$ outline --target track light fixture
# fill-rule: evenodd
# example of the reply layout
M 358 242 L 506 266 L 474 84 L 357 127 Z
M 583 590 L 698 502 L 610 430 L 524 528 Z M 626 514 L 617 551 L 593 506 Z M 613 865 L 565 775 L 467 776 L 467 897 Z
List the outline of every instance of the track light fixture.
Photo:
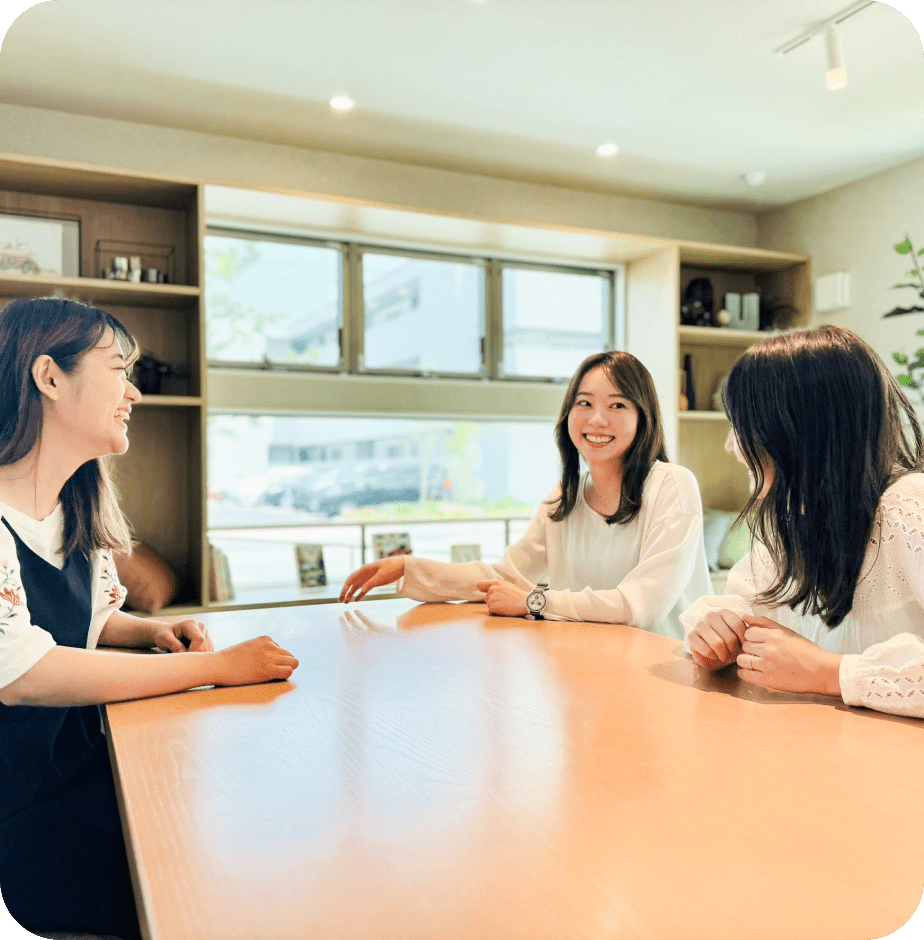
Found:
M 811 28 L 774 51 L 778 55 L 788 54 L 814 38 L 823 36 L 825 41 L 827 66 L 825 79 L 828 90 L 836 90 L 844 87 L 847 83 L 847 73 L 844 63 L 840 35 L 837 30 L 837 26 L 864 9 L 873 5 L 874 0 L 859 0 L 833 16 Z

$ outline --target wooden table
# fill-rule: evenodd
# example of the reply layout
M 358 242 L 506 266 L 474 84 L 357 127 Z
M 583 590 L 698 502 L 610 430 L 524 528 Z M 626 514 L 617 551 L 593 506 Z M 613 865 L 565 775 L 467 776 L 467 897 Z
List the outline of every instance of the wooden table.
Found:
M 793 940 L 868 940 L 897 930 L 914 913 L 924 884 L 924 723 L 846 707 L 827 698 L 763 692 L 723 673 L 715 677 L 694 666 L 676 641 L 622 626 L 532 622 L 488 617 L 482 605 L 415 605 L 404 600 L 203 615 L 218 647 L 267 632 L 301 660 L 292 681 L 244 688 L 203 690 L 108 707 L 108 727 L 144 934 L 157 940 L 584 940 L 590 938 Z

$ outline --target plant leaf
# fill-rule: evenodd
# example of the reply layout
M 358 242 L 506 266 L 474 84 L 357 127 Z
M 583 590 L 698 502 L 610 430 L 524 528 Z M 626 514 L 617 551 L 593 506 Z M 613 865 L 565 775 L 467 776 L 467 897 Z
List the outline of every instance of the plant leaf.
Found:
M 895 362 L 899 365 L 904 365 L 908 362 L 908 357 L 903 353 L 893 353 L 893 358 Z
M 882 316 L 889 317 L 918 312 L 924 312 L 924 307 L 919 306 L 907 307 L 909 308 L 897 307 Z
M 909 237 L 906 235 L 905 239 L 901 242 L 895 245 L 894 247 L 897 252 L 901 254 L 909 254 L 912 250 L 912 246 Z
M 921 290 L 921 285 L 913 283 L 899 283 L 892 285 L 891 289 L 909 287 L 917 290 Z
M 899 384 L 908 387 L 917 387 L 917 383 L 913 380 L 911 376 L 905 375 L 899 375 L 896 377 Z

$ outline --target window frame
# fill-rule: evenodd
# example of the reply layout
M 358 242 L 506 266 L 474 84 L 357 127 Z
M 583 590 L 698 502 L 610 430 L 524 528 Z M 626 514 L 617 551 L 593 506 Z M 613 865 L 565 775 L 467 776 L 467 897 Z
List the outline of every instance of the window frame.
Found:
M 307 235 L 266 231 L 211 223 L 206 226 L 206 236 L 233 237 L 245 240 L 272 241 L 332 249 L 340 253 L 339 323 L 338 332 L 340 353 L 337 365 L 314 365 L 302 363 L 251 362 L 208 358 L 207 369 L 237 369 L 272 374 L 324 374 L 438 381 L 545 384 L 565 385 L 569 379 L 553 376 L 506 374 L 503 368 L 504 333 L 503 316 L 503 273 L 505 269 L 529 270 L 602 278 L 607 284 L 607 339 L 602 351 L 623 348 L 625 340 L 625 264 L 584 265 L 506 256 L 496 253 L 471 253 L 425 249 L 347 239 L 321 238 Z M 367 253 L 476 265 L 482 267 L 481 330 L 481 368 L 477 373 L 419 369 L 369 368 L 364 363 L 365 307 L 362 258 Z

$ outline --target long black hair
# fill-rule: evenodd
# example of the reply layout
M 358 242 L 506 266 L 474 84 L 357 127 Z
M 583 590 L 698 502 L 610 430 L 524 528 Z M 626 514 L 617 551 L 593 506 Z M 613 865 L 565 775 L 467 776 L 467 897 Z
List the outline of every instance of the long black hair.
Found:
M 138 350 L 135 341 L 119 321 L 106 312 L 76 301 L 53 298 L 31 298 L 14 301 L 0 312 L 0 467 L 14 463 L 26 457 L 40 446 L 43 421 L 42 396 L 33 378 L 32 367 L 38 357 L 48 354 L 67 375 L 76 373 L 84 355 L 98 344 L 110 329 L 121 345 L 128 364 Z M 89 557 L 93 550 L 103 548 L 128 549 L 130 537 L 127 524 L 118 506 L 106 458 L 96 458 L 82 465 L 65 484 L 60 495 L 64 517 L 63 555 L 66 559 L 75 550 Z
M 568 420 L 584 377 L 593 369 L 602 367 L 620 394 L 631 401 L 638 409 L 638 426 L 634 440 L 624 455 L 621 499 L 617 511 L 606 519 L 608 524 L 631 522 L 640 511 L 644 484 L 655 460 L 667 461 L 662 420 L 656 390 L 650 373 L 636 357 L 627 352 L 613 351 L 591 355 L 583 361 L 570 381 L 555 429 L 555 438 L 561 458 L 561 496 L 555 509 L 548 517 L 553 521 L 561 521 L 575 508 L 580 482 L 580 455 L 570 436 Z
M 882 494 L 902 474 L 924 468 L 924 439 L 913 409 L 896 381 L 870 346 L 846 328 L 825 326 L 768 338 L 747 351 L 730 371 L 723 398 L 741 451 L 755 480 L 754 490 L 744 510 L 754 537 L 765 545 L 776 568 L 776 580 L 758 596 L 758 602 L 818 615 L 830 628 L 839 625 L 851 609 Z M 769 471 L 773 476 L 766 494 L 761 498 Z

